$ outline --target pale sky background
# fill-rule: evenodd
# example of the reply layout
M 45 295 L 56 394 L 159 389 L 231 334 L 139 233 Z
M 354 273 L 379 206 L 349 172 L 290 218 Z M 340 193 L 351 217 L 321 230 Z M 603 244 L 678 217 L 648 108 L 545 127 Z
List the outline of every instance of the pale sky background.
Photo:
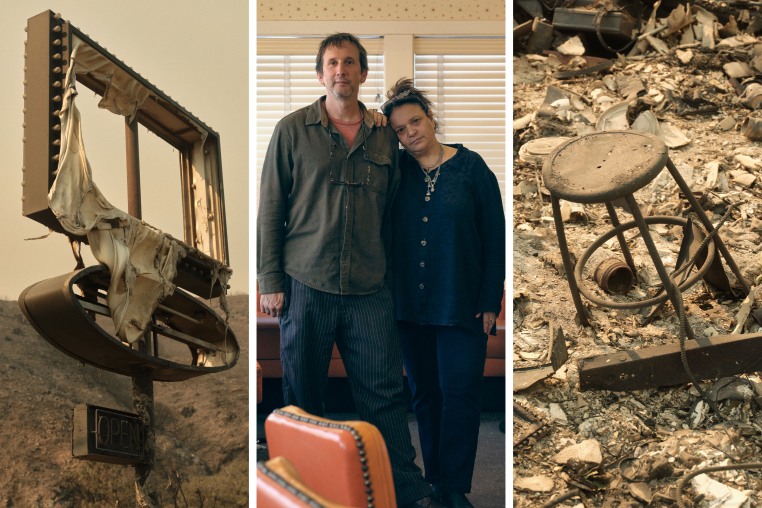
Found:
M 62 1 L 26 0 L 4 3 L 0 34 L 0 45 L 6 57 L 0 86 L 0 151 L 5 157 L 2 172 L 4 180 L 0 186 L 0 211 L 3 221 L 0 249 L 0 299 L 15 300 L 23 289 L 39 281 L 72 271 L 75 264 L 66 236 L 56 232 L 42 240 L 24 240 L 46 234 L 47 228 L 21 214 L 23 93 L 25 30 L 27 19 L 49 9 L 57 13 L 133 69 L 220 135 L 230 262 L 232 273 L 230 294 L 249 293 L 248 176 L 249 143 L 248 68 L 248 4 L 246 0 L 215 2 L 196 0 L 131 0 L 127 2 L 96 0 L 70 0 Z M 82 114 L 84 142 L 95 182 L 109 201 L 122 210 L 127 210 L 123 118 L 97 108 L 97 96 L 81 84 L 77 101 Z M 182 240 L 182 218 L 178 153 L 141 125 L 139 132 L 143 220 Z M 82 246 L 87 266 L 95 263 L 87 245 Z

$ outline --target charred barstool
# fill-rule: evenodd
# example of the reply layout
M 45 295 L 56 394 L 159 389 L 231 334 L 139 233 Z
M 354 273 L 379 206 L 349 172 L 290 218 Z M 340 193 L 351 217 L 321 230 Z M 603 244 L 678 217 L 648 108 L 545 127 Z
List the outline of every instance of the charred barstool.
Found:
M 681 305 L 680 292 L 694 284 L 710 268 L 716 247 L 747 294 L 750 288 L 720 237 L 716 233 L 708 246 L 706 257 L 697 274 L 680 284 L 673 283 L 663 263 L 648 229 L 648 223 L 687 224 L 687 219 L 672 217 L 644 218 L 633 195 L 638 190 L 646 186 L 666 167 L 687 199 L 692 210 L 710 236 L 715 228 L 668 155 L 668 149 L 660 139 L 650 134 L 634 131 L 609 131 L 585 135 L 565 142 L 552 151 L 545 161 L 542 172 L 545 186 L 550 192 L 555 226 L 562 258 L 572 296 L 581 324 L 590 326 L 589 317 L 581 299 L 581 293 L 595 303 L 609 307 L 640 308 L 670 300 L 677 311 Z M 626 262 L 635 274 L 635 265 L 622 232 L 633 227 L 638 228 L 666 293 L 661 296 L 633 303 L 605 302 L 592 296 L 581 287 L 582 268 L 591 253 L 607 240 L 616 236 Z M 604 203 L 607 209 L 613 228 L 599 239 L 582 255 L 575 270 L 570 255 L 560 211 L 560 199 L 583 204 Z M 634 220 L 623 225 L 619 222 L 613 203 L 618 200 L 624 200 Z M 694 338 L 689 326 L 686 332 L 689 338 Z

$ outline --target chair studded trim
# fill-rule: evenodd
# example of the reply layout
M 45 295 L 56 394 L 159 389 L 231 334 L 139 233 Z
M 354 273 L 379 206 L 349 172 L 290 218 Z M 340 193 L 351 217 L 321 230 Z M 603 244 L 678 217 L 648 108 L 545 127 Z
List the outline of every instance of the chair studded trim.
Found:
M 329 422 L 296 414 L 276 408 L 273 412 L 279 415 L 301 422 L 325 428 L 342 430 L 348 432 L 353 438 L 357 447 L 358 453 L 358 459 L 360 463 L 367 497 L 367 508 L 375 508 L 374 494 L 370 471 L 368 465 L 366 449 L 361 435 L 356 429 L 349 425 L 333 422 Z
M 285 479 L 267 466 L 264 462 L 258 462 L 257 465 L 258 470 L 268 478 L 312 508 L 324 508 L 322 504 L 319 503 L 307 494 L 290 483 Z

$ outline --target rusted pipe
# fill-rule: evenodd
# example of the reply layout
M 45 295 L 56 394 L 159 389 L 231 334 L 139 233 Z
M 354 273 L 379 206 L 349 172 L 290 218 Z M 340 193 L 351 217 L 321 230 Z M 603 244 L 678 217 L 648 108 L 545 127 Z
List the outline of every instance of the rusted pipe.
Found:
M 610 258 L 601 262 L 596 268 L 594 272 L 594 281 L 605 291 L 616 294 L 625 294 L 634 286 L 634 276 L 632 271 L 626 263 L 616 258 Z

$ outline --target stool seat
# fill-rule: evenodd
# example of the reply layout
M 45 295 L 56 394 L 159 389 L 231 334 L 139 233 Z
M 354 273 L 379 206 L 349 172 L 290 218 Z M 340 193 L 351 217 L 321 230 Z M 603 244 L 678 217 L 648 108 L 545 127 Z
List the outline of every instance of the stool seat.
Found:
M 651 182 L 666 165 L 669 159 L 667 146 L 656 136 L 646 133 L 634 131 L 608 131 L 589 134 L 564 142 L 551 152 L 544 163 L 542 174 L 545 186 L 556 197 L 578 203 L 607 203 L 635 192 Z

